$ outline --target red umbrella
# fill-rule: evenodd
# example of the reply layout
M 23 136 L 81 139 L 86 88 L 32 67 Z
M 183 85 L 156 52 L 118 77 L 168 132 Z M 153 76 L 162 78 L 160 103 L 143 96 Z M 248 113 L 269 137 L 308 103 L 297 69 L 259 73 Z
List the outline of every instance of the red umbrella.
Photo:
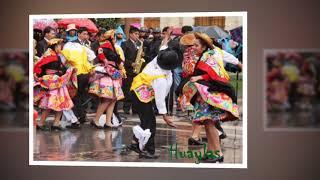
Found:
M 87 28 L 89 32 L 98 32 L 98 28 L 96 26 L 90 19 L 84 18 L 74 18 L 72 19 L 59 19 L 61 20 L 57 21 L 58 25 L 63 27 L 66 28 L 68 24 L 75 24 L 77 28 L 81 27 L 85 27 Z
M 33 29 L 38 29 L 43 31 L 45 27 L 49 26 L 56 29 L 58 26 L 58 24 L 52 19 L 35 19 L 33 23 Z
M 173 27 L 173 30 L 172 34 L 175 35 L 179 36 L 182 35 L 181 28 L 179 27 L 175 27 L 174 29 Z

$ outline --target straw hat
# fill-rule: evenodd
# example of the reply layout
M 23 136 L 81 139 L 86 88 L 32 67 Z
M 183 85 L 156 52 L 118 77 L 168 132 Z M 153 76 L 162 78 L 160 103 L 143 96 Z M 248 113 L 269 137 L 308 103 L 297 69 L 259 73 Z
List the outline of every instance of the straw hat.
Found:
M 50 40 L 49 40 L 48 44 L 49 46 L 52 45 L 57 44 L 63 42 L 63 39 L 58 38 L 54 38 Z
M 78 30 L 77 29 L 75 24 L 68 24 L 66 31 L 74 30 Z
M 195 32 L 194 34 L 197 39 L 200 39 L 204 41 L 209 48 L 214 49 L 213 41 L 212 40 L 207 34 L 198 32 Z
M 180 40 L 180 44 L 188 46 L 190 45 L 194 45 L 196 38 L 194 34 L 192 33 L 188 33 L 190 34 L 183 35 Z
M 106 31 L 103 36 L 107 39 L 111 38 L 109 37 L 114 38 L 115 32 L 115 30 L 113 29 Z

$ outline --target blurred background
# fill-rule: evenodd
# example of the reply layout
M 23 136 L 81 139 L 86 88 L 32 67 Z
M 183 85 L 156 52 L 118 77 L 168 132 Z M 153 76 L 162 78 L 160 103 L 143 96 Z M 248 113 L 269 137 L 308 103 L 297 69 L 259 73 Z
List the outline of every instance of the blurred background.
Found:
M 266 93 L 267 122 L 266 123 L 267 128 L 290 128 L 291 130 L 295 128 L 319 128 L 320 124 L 320 50 L 265 50 L 265 60 L 267 64 L 266 81 L 267 86 Z

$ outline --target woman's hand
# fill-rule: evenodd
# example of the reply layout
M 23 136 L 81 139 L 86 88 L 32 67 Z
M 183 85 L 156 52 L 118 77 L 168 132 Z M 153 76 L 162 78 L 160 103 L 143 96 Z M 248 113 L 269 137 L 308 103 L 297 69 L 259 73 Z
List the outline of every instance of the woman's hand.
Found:
M 175 128 L 177 127 L 173 122 L 170 116 L 164 115 L 163 114 L 163 119 L 166 123 L 167 125 Z
M 98 54 L 102 54 L 103 53 L 103 49 L 102 48 L 98 48 Z
M 199 80 L 202 80 L 203 79 L 202 76 L 194 76 L 190 78 L 191 83 L 192 82 L 195 82 Z

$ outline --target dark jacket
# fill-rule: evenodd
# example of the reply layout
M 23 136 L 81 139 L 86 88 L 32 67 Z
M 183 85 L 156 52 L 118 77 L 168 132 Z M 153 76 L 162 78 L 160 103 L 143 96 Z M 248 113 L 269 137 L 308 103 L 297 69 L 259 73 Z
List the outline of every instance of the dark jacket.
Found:
M 78 43 L 82 45 L 84 45 L 88 47 L 89 47 L 89 42 L 87 41 L 83 42 L 85 43 L 83 44 L 78 40 L 80 39 L 77 39 L 71 42 L 73 42 Z
M 42 39 L 42 40 L 38 42 L 36 48 L 37 52 L 37 56 L 40 57 L 42 56 L 47 49 L 48 47 L 48 45 L 45 39 Z
M 127 75 L 132 77 L 136 75 L 134 74 L 133 71 L 132 63 L 134 63 L 137 55 L 138 50 L 135 45 L 131 40 L 127 40 L 121 44 L 121 47 L 124 53 L 125 58 L 125 62 L 124 65 Z

